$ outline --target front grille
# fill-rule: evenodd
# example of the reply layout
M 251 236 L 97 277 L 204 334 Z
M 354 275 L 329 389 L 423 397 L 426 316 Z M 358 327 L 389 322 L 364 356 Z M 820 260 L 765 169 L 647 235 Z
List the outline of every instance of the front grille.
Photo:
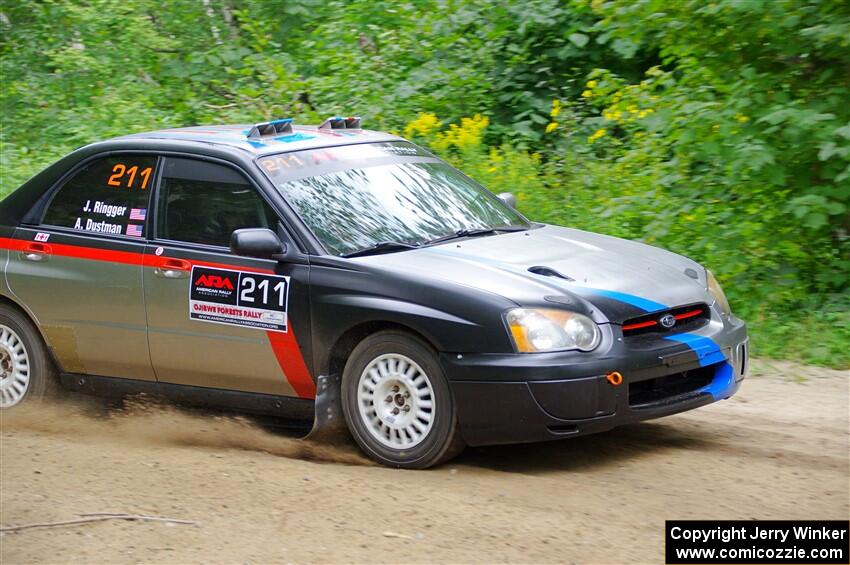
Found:
M 709 307 L 704 304 L 694 304 L 645 315 L 627 320 L 622 325 L 623 337 L 629 337 L 647 334 L 679 333 L 693 330 L 704 325 L 710 317 Z M 675 324 L 668 328 L 663 327 L 660 320 L 668 314 L 675 320 Z
M 695 391 L 708 385 L 712 380 L 716 371 L 715 364 L 648 380 L 629 383 L 629 404 L 633 407 L 652 404 Z

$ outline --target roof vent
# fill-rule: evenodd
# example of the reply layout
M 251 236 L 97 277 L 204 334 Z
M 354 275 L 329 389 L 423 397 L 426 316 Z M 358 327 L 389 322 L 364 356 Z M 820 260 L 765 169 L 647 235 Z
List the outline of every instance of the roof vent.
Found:
M 325 120 L 318 128 L 324 130 L 328 129 L 332 130 L 345 129 L 361 129 L 361 117 L 332 117 Z
M 259 138 L 264 136 L 281 135 L 289 135 L 293 134 L 292 122 L 292 118 L 288 118 L 255 124 L 249 131 L 247 135 L 248 138 Z

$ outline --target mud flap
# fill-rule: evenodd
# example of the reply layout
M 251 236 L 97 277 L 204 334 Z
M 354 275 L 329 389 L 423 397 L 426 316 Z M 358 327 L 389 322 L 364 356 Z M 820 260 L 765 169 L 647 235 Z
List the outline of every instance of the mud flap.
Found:
M 348 432 L 341 406 L 341 375 L 323 375 L 318 377 L 316 385 L 315 409 L 314 424 L 308 435 L 303 439 L 328 443 L 348 441 Z

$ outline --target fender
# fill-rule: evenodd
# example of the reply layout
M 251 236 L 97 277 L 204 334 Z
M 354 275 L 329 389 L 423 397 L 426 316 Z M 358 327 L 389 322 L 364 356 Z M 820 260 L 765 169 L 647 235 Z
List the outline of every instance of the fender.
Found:
M 366 261 L 321 257 L 311 262 L 310 277 L 314 365 L 316 375 L 329 375 L 328 353 L 342 336 L 358 325 L 381 322 L 403 326 L 419 334 L 439 352 L 479 352 L 492 351 L 513 352 L 509 334 L 500 319 L 501 313 L 516 306 L 515 302 L 501 295 L 436 277 L 430 277 L 405 269 L 394 268 L 387 255 L 387 264 L 376 265 Z

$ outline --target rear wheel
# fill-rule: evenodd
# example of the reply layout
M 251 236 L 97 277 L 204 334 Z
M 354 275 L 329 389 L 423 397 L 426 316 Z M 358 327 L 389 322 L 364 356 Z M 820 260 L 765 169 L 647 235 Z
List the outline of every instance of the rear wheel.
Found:
M 56 374 L 41 337 L 32 322 L 17 309 L 6 305 L 0 305 L 0 410 L 41 400 L 56 379 Z
M 342 388 L 342 401 L 348 427 L 357 442 L 370 457 L 386 465 L 410 468 L 426 468 L 440 463 L 458 454 L 464 445 L 459 433 L 452 395 L 436 355 L 428 345 L 413 336 L 400 331 L 383 331 L 368 337 L 354 349 L 344 369 Z

